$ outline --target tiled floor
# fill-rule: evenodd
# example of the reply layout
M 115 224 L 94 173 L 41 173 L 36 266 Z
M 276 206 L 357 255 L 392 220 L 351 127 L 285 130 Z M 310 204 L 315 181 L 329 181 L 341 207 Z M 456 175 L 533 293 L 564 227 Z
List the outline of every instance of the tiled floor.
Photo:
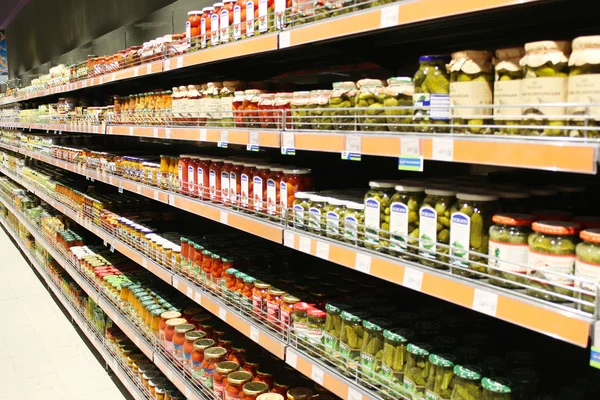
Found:
M 125 398 L 99 362 L 54 301 L 2 228 L 0 226 L 0 308 L 2 315 L 0 325 L 0 399 L 53 400 L 67 399 L 72 400 L 120 400 Z

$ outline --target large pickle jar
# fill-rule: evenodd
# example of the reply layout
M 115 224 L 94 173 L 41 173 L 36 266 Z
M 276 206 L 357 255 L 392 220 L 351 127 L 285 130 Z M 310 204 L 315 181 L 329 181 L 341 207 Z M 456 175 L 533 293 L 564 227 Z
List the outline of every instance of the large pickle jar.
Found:
M 431 344 L 423 343 L 410 343 L 407 347 L 407 357 L 406 366 L 404 372 L 404 387 L 407 392 L 415 394 L 419 396 L 424 397 L 425 388 L 427 379 L 431 366 L 428 359 L 432 348 Z
M 456 202 L 451 210 L 450 243 L 453 248 L 451 252 L 452 258 L 450 264 L 483 273 L 487 273 L 487 260 L 483 257 L 468 253 L 471 251 L 488 255 L 489 230 L 492 223 L 492 217 L 497 211 L 497 196 L 493 195 L 470 193 L 458 193 Z M 468 271 L 464 269 L 454 268 L 452 272 L 459 275 L 477 279 L 485 278 L 485 276 Z
M 376 374 L 380 374 L 384 343 L 383 330 L 389 328 L 392 324 L 391 320 L 384 318 L 372 318 L 374 319 L 364 320 L 362 324 L 364 329 L 362 345 L 360 357 L 361 357 L 361 369 L 363 374 L 362 377 L 372 384 L 377 384 L 374 379 Z
M 355 131 L 356 129 L 354 118 L 355 97 L 357 92 L 355 82 L 335 82 L 329 100 L 329 107 L 334 108 L 330 112 L 332 117 L 333 127 L 336 130 L 350 130 Z
M 369 316 L 368 312 L 362 311 L 342 311 L 341 316 L 342 320 L 341 333 L 338 345 L 340 357 L 345 369 L 352 370 L 356 370 L 360 364 L 361 358 L 360 352 L 362 347 L 364 331 L 362 324 L 363 320 Z
M 396 185 L 402 183 L 395 181 L 370 181 L 369 184 L 370 189 L 366 194 L 364 198 L 365 212 L 364 210 L 365 230 L 365 247 L 375 250 L 387 250 L 389 244 L 390 216 L 390 210 L 391 198 L 394 193 L 394 189 Z
M 510 383 L 508 380 L 500 378 L 482 378 L 482 386 L 483 390 L 482 395 L 482 400 L 511 400 L 511 392 Z
M 493 103 L 492 85 L 493 81 L 493 67 L 491 61 L 491 54 L 487 51 L 467 50 L 453 53 L 450 65 L 451 76 L 450 91 L 450 102 L 453 107 L 452 115 L 454 124 L 467 125 L 469 127 L 454 127 L 454 132 L 478 134 L 492 134 L 491 128 L 485 128 L 481 125 L 491 123 L 492 108 L 488 107 Z
M 573 281 L 568 276 L 573 274 L 575 262 L 575 250 L 577 239 L 576 235 L 579 230 L 579 225 L 570 222 L 548 221 L 539 221 L 532 224 L 533 233 L 528 238 L 529 247 L 528 262 L 528 275 L 533 279 L 528 284 L 534 288 L 566 296 L 573 297 L 573 291 L 567 288 L 573 285 Z M 528 289 L 527 294 L 553 302 L 569 302 L 569 299 L 562 298 L 533 289 Z M 536 281 L 534 278 L 541 278 L 548 282 Z M 563 286 L 553 285 L 558 284 Z
M 525 44 L 526 55 L 520 60 L 520 64 L 524 71 L 524 77 L 521 83 L 521 103 L 525 105 L 522 111 L 524 116 L 523 124 L 531 127 L 523 130 L 523 135 L 548 136 L 567 136 L 569 130 L 558 128 L 567 124 L 563 117 L 567 111 L 566 107 L 560 106 L 540 106 L 540 104 L 551 103 L 566 103 L 568 93 L 568 56 L 570 52 L 570 43 L 566 41 L 540 41 Z
M 323 130 L 333 130 L 331 115 L 331 111 L 329 109 L 329 102 L 331 95 L 331 90 L 315 90 L 311 92 L 308 104 L 308 113 L 312 128 L 312 129 Z
M 293 225 L 296 229 L 307 230 L 308 228 L 308 214 L 310 207 L 310 198 L 312 194 L 307 192 L 295 192 L 295 199 L 293 205 L 293 210 L 292 221 L 290 221 L 290 225 Z
M 523 72 L 519 64 L 520 59 L 524 56 L 525 52 L 523 47 L 497 49 L 495 53 L 494 65 L 495 71 L 494 94 L 494 121 L 496 125 L 504 125 L 505 127 L 496 130 L 494 134 L 503 135 L 517 135 L 521 133 L 520 129 L 511 127 L 511 126 L 520 125 L 521 108 L 517 105 L 521 105 L 521 80 L 523 76 Z
M 386 96 L 383 103 L 386 108 L 384 112 L 388 126 L 388 130 L 394 132 L 403 132 L 412 131 L 412 128 L 403 125 L 412 123 L 412 110 L 414 91 L 414 85 L 410 77 L 394 77 L 387 80 L 388 86 L 383 89 Z M 398 109 L 389 109 L 393 107 Z
M 493 224 L 489 230 L 489 253 L 488 265 L 494 268 L 488 268 L 488 274 L 502 279 L 494 279 L 490 278 L 489 282 L 494 285 L 514 289 L 523 287 L 512 284 L 510 282 L 526 283 L 527 279 L 523 276 L 527 273 L 527 264 L 529 248 L 528 243 L 528 238 L 531 233 L 531 225 L 535 220 L 534 215 L 522 214 L 497 214 L 492 217 Z
M 310 196 L 310 203 L 307 216 L 307 227 L 309 232 L 316 234 L 325 236 L 326 224 L 326 220 L 324 208 L 329 198 L 314 194 Z
M 450 354 L 430 354 L 429 358 L 430 370 L 427 378 L 425 394 L 427 399 L 444 400 L 449 400 L 452 394 L 454 373 L 453 372 L 455 357 Z
M 450 98 L 449 94 L 450 76 L 446 65 L 449 61 L 449 57 L 442 55 L 427 55 L 419 57 L 419 69 L 417 70 L 413 79 L 414 83 L 414 94 L 413 98 L 414 114 L 414 123 L 422 125 L 420 128 L 416 128 L 415 131 L 420 132 L 447 132 L 449 129 L 437 125 L 447 125 L 450 119 Z
M 407 253 L 418 254 L 419 225 L 419 210 L 424 197 L 424 187 L 407 184 L 395 185 L 396 192 L 391 199 L 390 224 L 390 253 L 409 259 L 415 259 Z
M 309 114 L 307 110 L 311 95 L 311 93 L 307 91 L 301 91 L 299 92 L 294 92 L 292 96 L 291 104 L 290 104 L 292 116 L 293 129 L 298 130 L 302 130 L 311 129 L 312 126 L 310 122 Z
M 357 108 L 356 113 L 358 116 L 358 130 L 363 131 L 387 131 L 385 124 L 386 120 L 384 113 L 383 103 L 385 98 L 384 89 L 384 82 L 376 79 L 362 79 L 357 82 L 357 86 L 359 91 L 356 97 L 355 106 Z
M 342 217 L 346 206 L 346 201 L 334 198 L 329 198 L 325 206 L 323 211 L 325 215 L 326 221 L 326 229 L 325 233 L 327 237 L 339 240 L 341 237 L 343 230 L 343 221 Z
M 383 353 L 380 379 L 383 385 L 398 392 L 402 391 L 404 379 L 404 372 L 407 358 L 406 349 L 407 343 L 415 337 L 415 332 L 409 329 L 402 328 L 398 329 L 384 330 L 383 334 L 384 338 L 384 348 Z
M 476 366 L 466 366 L 456 365 L 454 368 L 454 386 L 450 400 L 464 400 L 481 399 L 482 391 L 480 382 L 481 380 L 481 369 Z
M 600 229 L 587 229 L 580 232 L 580 237 L 583 241 L 576 246 L 575 276 L 579 278 L 583 278 L 588 279 L 600 284 Z M 596 286 L 590 282 L 577 282 L 580 289 L 596 293 Z M 581 294 L 582 300 L 595 304 L 596 296 L 587 294 Z M 582 305 L 582 309 L 587 312 L 593 313 L 595 307 Z
M 573 126 L 569 131 L 569 136 L 588 137 L 596 137 L 600 136 L 600 132 L 597 128 L 586 130 L 576 128 L 584 125 L 596 127 L 600 124 L 600 81 L 600 36 L 577 37 L 572 43 L 573 51 L 569 59 L 568 98 L 568 103 L 575 103 L 586 104 L 595 103 L 597 106 L 589 107 L 581 106 L 568 108 L 568 115 L 582 115 L 586 114 L 592 117 L 586 121 L 574 119 L 568 122 Z
M 431 188 L 425 190 L 425 198 L 419 211 L 419 233 L 420 237 L 419 248 L 419 255 L 425 258 L 420 261 L 424 264 L 439 269 L 448 269 L 447 265 L 443 264 L 448 262 L 448 257 L 443 255 L 449 252 L 447 247 L 436 246 L 436 243 L 448 244 L 450 239 L 450 219 L 451 213 L 450 209 L 454 201 L 456 192 L 445 188 Z
M 362 203 L 352 201 L 348 201 L 342 218 L 343 234 L 343 241 L 353 245 L 364 246 L 364 213 L 365 205 Z

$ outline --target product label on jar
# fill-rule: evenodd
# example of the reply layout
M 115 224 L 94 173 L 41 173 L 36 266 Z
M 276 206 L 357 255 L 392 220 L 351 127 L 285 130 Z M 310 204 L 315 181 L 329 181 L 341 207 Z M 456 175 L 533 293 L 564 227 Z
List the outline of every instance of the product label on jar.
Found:
M 294 321 L 293 325 L 295 334 L 300 338 L 302 338 L 306 339 L 307 335 L 307 323 L 304 322 Z
M 240 193 L 241 199 L 240 198 L 242 207 L 248 208 L 249 204 L 249 199 L 248 195 L 249 191 L 249 178 L 247 174 L 242 174 L 241 177 L 241 195 Z
M 183 169 L 181 164 L 179 164 L 178 167 L 178 173 L 179 189 L 182 190 L 183 184 Z
M 239 5 L 235 5 L 237 6 L 234 6 L 233 15 L 233 24 L 234 24 L 232 28 L 233 30 L 233 40 L 237 40 L 241 38 L 241 8 Z
M 530 78 L 521 80 L 521 104 L 532 104 L 523 108 L 523 114 L 533 114 L 535 115 L 540 113 L 544 115 L 564 115 L 566 112 L 566 107 L 541 107 L 536 105 L 547 103 L 563 103 L 567 101 L 568 87 L 568 78 L 564 77 L 544 77 L 540 78 Z
M 221 400 L 225 399 L 225 386 L 220 383 L 216 381 L 213 381 L 213 385 L 214 397 L 215 400 Z
M 237 180 L 237 174 L 234 172 L 230 172 L 229 175 L 229 194 L 230 202 L 233 204 L 237 204 L 237 183 L 236 178 Z
M 258 28 L 259 32 L 266 32 L 268 28 L 268 4 L 267 0 L 259 0 L 258 3 Z
M 216 369 L 214 368 L 202 368 L 202 373 L 200 377 L 201 382 L 206 388 L 211 389 L 213 388 L 213 380 Z
M 165 345 L 166 349 L 169 353 L 173 353 L 174 351 L 174 346 L 172 341 L 169 341 L 165 339 Z
M 263 298 L 257 294 L 253 294 L 252 297 L 252 302 L 253 310 L 255 313 L 262 314 L 263 306 Z
M 460 259 L 453 259 L 449 262 L 454 265 L 468 266 L 467 262 L 461 261 L 464 260 L 469 261 L 469 256 L 468 251 L 470 247 L 470 230 L 471 220 L 469 216 L 463 213 L 458 212 L 451 214 L 450 231 L 450 245 L 454 247 L 451 251 L 451 254 Z
M 441 94 L 417 93 L 413 95 L 413 100 L 415 111 L 416 123 L 419 123 L 419 117 L 427 117 L 432 120 L 450 120 L 450 98 L 449 94 Z
M 210 171 L 209 169 L 209 181 L 210 199 L 212 200 L 216 199 L 216 179 L 217 179 L 215 171 L 211 169 Z
M 321 227 L 321 212 L 319 208 L 314 207 L 310 207 L 309 209 L 308 216 L 308 225 L 309 227 L 314 229 L 320 231 Z
M 435 258 L 436 245 L 437 239 L 437 211 L 432 207 L 427 205 L 420 208 L 420 212 L 419 229 L 420 231 L 419 254 L 431 258 Z
M 300 205 L 294 205 L 293 208 L 294 220 L 296 228 L 297 227 L 303 227 L 305 224 L 305 212 L 304 208 Z
M 405 376 L 404 379 L 404 389 L 410 393 L 415 393 L 416 384 L 410 379 Z
M 577 107 L 569 107 L 568 114 L 581 113 L 592 116 L 599 120 L 600 116 L 600 93 L 600 74 L 583 74 L 579 75 L 571 76 L 568 79 L 568 102 L 571 103 L 596 104 L 596 106 L 590 107 L 581 106 Z
M 280 317 L 279 315 L 280 311 L 280 307 L 278 303 L 267 301 L 267 312 L 269 321 L 279 321 Z
M 356 217 L 352 216 L 349 216 L 344 219 L 344 236 L 346 239 L 350 239 L 356 241 L 358 238 L 358 221 Z
M 373 355 L 363 352 L 361 352 L 361 362 L 363 370 L 367 376 L 372 377 L 375 370 L 376 369 L 377 361 Z
M 227 203 L 229 199 L 229 184 L 230 180 L 229 173 L 225 171 L 221 172 L 221 198 L 224 203 Z
M 189 40 L 191 37 L 191 25 L 190 21 L 186 21 L 186 38 Z
M 226 391 L 225 392 L 225 400 L 240 400 L 241 398 L 241 394 L 239 395 L 233 395 L 230 393 Z
M 324 331 L 323 334 L 323 344 L 326 352 L 329 354 L 333 355 L 335 350 L 337 346 L 336 346 L 338 339 L 339 338 L 326 331 Z
M 280 320 L 283 326 L 290 326 L 292 321 L 291 314 L 289 311 L 282 309 L 280 309 Z
M 483 116 L 492 115 L 492 109 L 488 107 L 472 107 L 475 106 L 487 106 L 491 105 L 493 101 L 492 86 L 490 82 L 484 81 L 472 81 L 468 82 L 454 82 L 450 83 L 450 97 L 451 105 L 459 108 L 453 108 L 453 116 L 470 119 L 476 116 Z
M 204 169 L 199 167 L 198 169 L 197 167 L 197 178 L 198 186 L 197 190 L 199 195 L 204 193 L 202 193 L 204 186 Z
M 215 46 L 219 44 L 219 17 L 216 13 L 211 15 L 211 46 Z
M 307 333 L 307 337 L 309 342 L 311 342 L 315 345 L 319 346 L 320 347 L 322 343 L 322 339 L 323 331 L 322 329 L 310 328 L 308 328 Z
M 277 186 L 275 181 L 271 179 L 267 179 L 267 212 L 272 215 L 276 214 L 277 203 L 276 205 L 277 200 L 276 191 Z
M 207 32 L 206 31 L 206 19 L 204 18 L 202 18 L 200 22 L 200 32 L 201 36 L 200 40 L 201 44 L 201 48 L 205 48 L 207 43 L 206 36 Z
M 443 399 L 431 391 L 430 390 L 426 390 L 425 395 L 427 400 L 441 400 Z
M 339 234 L 339 214 L 333 211 L 329 211 L 326 215 L 326 232 L 329 234 L 333 234 L 335 235 Z
M 367 198 L 365 202 L 365 209 L 364 213 L 365 223 L 365 242 L 374 244 L 378 243 L 378 238 L 380 226 L 380 203 L 377 199 L 373 198 Z
M 187 180 L 189 191 L 195 191 L 195 180 L 194 167 L 192 166 L 188 166 L 188 180 Z
M 600 264 L 588 263 L 577 259 L 575 263 L 575 276 L 582 278 L 586 278 L 600 283 Z M 595 288 L 594 284 L 586 282 L 578 282 L 578 286 L 583 289 L 590 291 L 595 292 L 596 288 Z
M 200 371 L 202 368 L 201 369 L 202 362 L 197 362 L 192 360 L 191 363 L 192 370 L 196 371 Z
M 286 5 L 286 0 L 275 0 L 274 5 L 275 17 L 276 27 L 277 29 L 281 29 L 286 26 L 285 25 L 285 19 L 284 17 Z
M 280 182 L 280 198 L 281 208 L 280 213 L 282 217 L 284 217 L 288 207 L 288 197 L 287 184 L 284 182 Z
M 390 230 L 391 236 L 390 245 L 390 249 L 394 250 L 403 251 L 407 251 L 407 245 L 406 245 L 408 233 L 408 216 L 409 210 L 406 204 L 399 202 L 395 202 L 391 204 L 390 219 Z
M 253 36 L 254 34 L 254 10 L 255 6 L 253 1 L 248 1 L 246 4 L 246 36 Z
M 575 255 L 553 255 L 530 250 L 528 256 L 528 275 L 541 278 L 551 282 L 558 283 L 567 286 L 573 286 L 573 281 L 569 278 L 558 275 L 556 273 L 572 275 L 573 273 L 575 262 Z M 539 270 L 541 268 L 547 269 L 545 271 Z
M 522 273 L 526 273 L 527 271 L 529 248 L 528 244 L 514 244 L 495 241 L 490 239 L 489 242 L 489 256 L 498 258 L 500 260 L 495 260 L 491 258 L 489 260 L 490 265 L 504 271 Z
M 507 80 L 505 81 L 496 81 L 494 84 L 494 105 L 498 106 L 511 105 L 516 105 L 521 104 L 521 80 Z M 494 117 L 516 116 L 520 116 L 522 111 L 520 107 L 499 107 L 494 109 Z
M 352 369 L 357 369 L 358 365 L 360 361 L 360 349 L 353 349 L 347 344 L 340 341 L 339 344 L 339 353 L 346 363 L 347 368 Z
M 183 360 L 183 344 L 179 344 L 173 343 L 173 351 L 176 359 Z
M 254 204 L 254 209 L 258 211 L 262 211 L 263 209 L 263 181 L 261 177 L 255 176 L 253 179 L 253 187 L 254 201 L 253 206 Z

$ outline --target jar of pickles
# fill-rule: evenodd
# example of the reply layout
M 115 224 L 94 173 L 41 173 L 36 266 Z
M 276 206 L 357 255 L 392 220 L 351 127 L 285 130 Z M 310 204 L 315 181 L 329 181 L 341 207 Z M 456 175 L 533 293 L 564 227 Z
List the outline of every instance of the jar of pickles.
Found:
M 344 242 L 355 245 L 364 246 L 364 214 L 365 204 L 363 203 L 352 201 L 346 202 L 346 207 L 342 216 L 343 236 Z
M 483 378 L 481 383 L 483 391 L 482 394 L 482 400 L 511 400 L 511 392 L 510 383 L 507 379 L 499 378 Z
M 576 245 L 575 277 L 583 278 L 600 283 L 600 229 L 587 229 L 580 232 L 580 238 L 584 241 Z M 582 304 L 581 309 L 587 312 L 593 313 L 594 311 L 596 298 L 595 294 L 597 290 L 596 285 L 590 282 L 578 281 L 576 286 L 580 289 L 595 293 L 592 295 L 581 293 L 582 300 L 592 303 L 592 306 Z
M 450 354 L 430 354 L 428 360 L 430 367 L 429 373 L 426 382 L 425 394 L 427 399 L 449 400 L 452 394 L 454 373 L 453 372 L 455 357 Z
M 331 90 L 313 90 L 310 94 L 310 98 L 308 104 L 308 110 L 309 118 L 311 123 L 312 129 L 323 130 L 333 130 L 331 115 L 328 104 L 331 96 Z
M 416 130 L 422 132 L 440 133 L 449 131 L 443 126 L 448 124 L 450 117 L 450 98 L 449 94 L 450 76 L 446 65 L 449 61 L 449 57 L 442 55 L 426 55 L 419 58 L 419 67 L 413 79 L 414 83 L 414 95 L 413 99 L 414 111 L 414 123 L 422 126 Z
M 383 355 L 384 343 L 383 330 L 389 328 L 392 324 L 391 320 L 384 318 L 373 318 L 362 321 L 363 331 L 363 338 L 360 356 L 361 360 L 361 370 L 365 379 L 372 384 L 376 384 L 375 375 L 381 373 L 381 364 Z
M 431 366 L 428 361 L 432 346 L 425 343 L 411 343 L 406 346 L 407 354 L 406 365 L 404 373 L 404 386 L 407 392 L 419 395 L 419 396 L 424 397 L 427 379 Z
M 596 127 L 599 125 L 600 117 L 600 108 L 596 106 L 586 107 L 585 104 L 589 104 L 596 101 L 599 93 L 598 89 L 591 89 L 588 85 L 591 79 L 595 80 L 600 72 L 600 39 L 596 36 L 585 36 L 574 39 L 572 44 L 573 52 L 569 59 L 568 97 L 567 98 L 568 103 L 576 104 L 574 103 L 584 104 L 581 106 L 570 106 L 567 111 L 569 115 L 589 115 L 591 118 L 587 120 L 580 120 L 574 119 L 568 122 L 572 127 L 569 132 L 569 136 L 586 137 L 598 137 L 600 133 L 597 127 L 590 130 L 585 130 L 577 127 L 589 126 Z
M 468 366 L 455 365 L 453 371 L 455 376 L 454 381 L 454 386 L 452 392 L 451 399 L 468 399 L 472 398 L 477 399 L 482 398 L 481 377 L 481 371 L 480 367 L 467 365 Z
M 307 130 L 312 129 L 311 120 L 309 117 L 309 113 L 307 110 L 311 95 L 311 92 L 306 91 L 294 92 L 292 98 L 290 107 L 291 107 L 293 130 Z
M 396 185 L 402 183 L 395 181 L 380 181 L 369 181 L 369 189 L 364 198 L 365 212 L 364 210 L 365 232 L 365 247 L 375 250 L 385 251 L 389 248 L 390 212 L 391 198 L 394 193 L 394 189 Z
M 324 207 L 323 212 L 326 218 L 325 231 L 326 236 L 333 239 L 340 239 L 343 231 L 343 223 L 342 216 L 343 216 L 346 204 L 346 201 L 334 198 L 328 198 L 326 205 Z
M 435 268 L 444 269 L 448 269 L 447 264 L 448 258 L 442 254 L 448 254 L 448 248 L 435 245 L 438 243 L 448 244 L 450 240 L 450 219 L 451 213 L 450 209 L 454 201 L 455 191 L 444 188 L 431 188 L 425 190 L 425 197 L 419 212 L 419 232 L 420 236 L 419 249 L 419 256 L 425 257 L 420 261 L 424 264 Z
M 347 131 L 353 131 L 357 130 L 355 125 L 354 112 L 355 103 L 357 92 L 355 82 L 334 82 L 329 101 L 329 107 L 333 109 L 329 111 L 332 117 L 333 129 Z
M 386 122 L 388 126 L 388 130 L 394 132 L 406 132 L 413 131 L 413 128 L 405 125 L 412 123 L 412 110 L 414 91 L 414 85 L 411 77 L 394 77 L 387 80 L 388 86 L 384 88 L 385 98 L 383 104 L 385 108 Z
M 363 329 L 362 324 L 363 320 L 369 316 L 368 312 L 359 310 L 355 311 L 342 311 L 341 316 L 342 320 L 341 335 L 338 343 L 339 353 L 345 369 L 350 370 L 356 370 L 360 364 L 361 360 L 361 351 L 363 343 Z
M 230 373 L 227 377 L 227 383 L 225 387 L 225 400 L 238 400 L 242 398 L 242 389 L 245 384 L 252 380 L 252 376 L 249 372 L 243 371 L 236 371 Z
M 390 252 L 395 255 L 408 259 L 416 259 L 412 257 L 407 253 L 417 254 L 418 250 L 419 226 L 419 212 L 424 196 L 424 187 L 409 184 L 395 185 L 396 193 L 391 197 L 390 218 Z
M 356 113 L 358 116 L 358 129 L 361 131 L 386 131 L 386 117 L 384 113 L 384 103 L 385 97 L 384 88 L 385 84 L 383 81 L 375 79 L 362 79 L 357 82 L 357 86 L 359 90 L 355 101 Z
M 520 134 L 521 130 L 517 128 L 511 128 L 511 126 L 520 125 L 521 108 L 514 105 L 521 105 L 521 81 L 523 77 L 523 71 L 519 64 L 520 59 L 526 54 L 523 47 L 509 48 L 497 49 L 495 53 L 494 65 L 495 71 L 494 94 L 494 122 L 498 125 L 505 125 L 505 127 L 497 129 L 495 134 L 504 135 L 516 135 Z

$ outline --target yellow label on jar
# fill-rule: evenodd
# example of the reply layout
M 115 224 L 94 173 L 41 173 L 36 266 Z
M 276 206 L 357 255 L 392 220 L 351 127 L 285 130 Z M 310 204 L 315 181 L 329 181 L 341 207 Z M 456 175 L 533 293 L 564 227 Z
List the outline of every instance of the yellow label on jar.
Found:
M 551 103 L 562 103 L 567 101 L 568 83 L 568 78 L 564 77 L 544 77 L 540 78 L 535 78 L 523 79 L 521 82 L 521 100 L 522 104 L 530 104 L 533 106 L 525 106 L 523 110 L 523 114 L 535 114 L 540 113 L 544 115 L 563 115 L 567 112 L 565 107 L 557 107 L 539 106 L 540 104 Z
M 501 106 L 521 104 L 521 80 L 511 80 L 509 81 L 496 81 L 494 85 L 494 105 Z M 494 109 L 494 117 L 517 116 L 521 115 L 521 107 L 499 107 Z
M 572 76 L 568 78 L 568 103 L 600 104 L 600 74 L 584 74 L 582 75 Z M 600 106 L 589 107 L 581 106 L 577 107 L 569 107 L 568 114 L 580 113 L 593 116 L 600 119 Z

